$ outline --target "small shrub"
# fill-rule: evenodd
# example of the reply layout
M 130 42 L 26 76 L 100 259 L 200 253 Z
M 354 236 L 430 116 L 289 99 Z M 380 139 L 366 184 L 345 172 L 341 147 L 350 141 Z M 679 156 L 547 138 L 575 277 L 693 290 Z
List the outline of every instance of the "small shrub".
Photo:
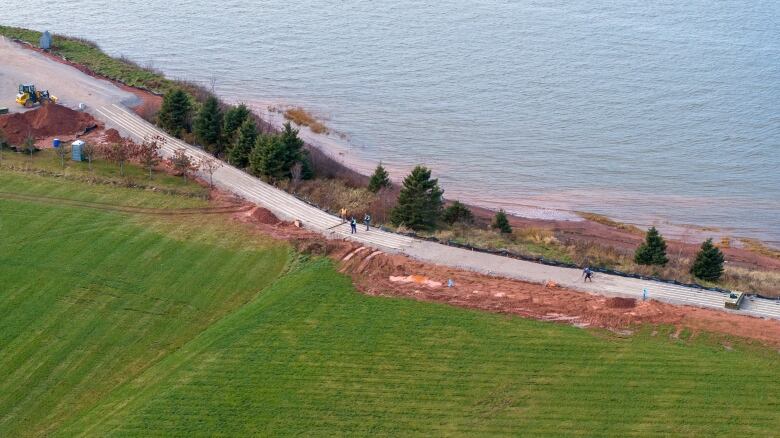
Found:
M 473 212 L 464 204 L 456 200 L 452 204 L 445 208 L 442 214 L 442 220 L 449 225 L 452 225 L 456 223 L 471 224 L 474 220 Z
M 493 219 L 492 228 L 497 230 L 503 234 L 512 234 L 512 228 L 509 223 L 508 218 L 506 214 L 502 208 L 496 214 Z

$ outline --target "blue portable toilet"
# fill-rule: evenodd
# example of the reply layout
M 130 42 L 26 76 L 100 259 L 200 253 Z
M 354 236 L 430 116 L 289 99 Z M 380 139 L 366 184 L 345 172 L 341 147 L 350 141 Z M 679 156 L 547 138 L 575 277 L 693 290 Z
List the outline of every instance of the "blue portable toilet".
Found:
M 85 142 L 81 140 L 75 140 L 71 145 L 71 153 L 73 161 L 83 161 L 83 149 Z
M 61 143 L 60 139 L 56 138 L 54 138 L 53 141 L 53 147 L 55 148 L 59 148 Z
M 48 30 L 46 30 L 41 36 L 39 40 L 39 45 L 41 49 L 47 50 L 51 49 L 52 37 Z

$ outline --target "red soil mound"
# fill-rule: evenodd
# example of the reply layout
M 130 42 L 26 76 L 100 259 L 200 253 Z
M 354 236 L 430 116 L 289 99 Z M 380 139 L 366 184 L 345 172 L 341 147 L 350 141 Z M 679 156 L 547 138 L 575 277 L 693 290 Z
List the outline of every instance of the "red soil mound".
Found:
M 118 143 L 122 141 L 122 138 L 117 130 L 113 128 L 111 128 L 106 130 L 103 134 L 103 140 L 107 143 Z
M 610 308 L 632 308 L 636 307 L 636 299 L 632 298 L 613 297 L 606 300 L 606 306 Z
M 255 207 L 251 212 L 251 217 L 256 221 L 263 224 L 277 224 L 280 222 L 279 219 L 268 210 L 264 208 L 260 207 Z
M 59 135 L 65 135 L 80 134 L 97 126 L 97 122 L 87 113 L 79 112 L 63 106 L 54 104 L 46 104 L 40 108 L 22 113 L 16 113 L 0 116 L 0 129 L 4 131 L 9 143 L 16 145 L 22 144 L 28 135 L 38 138 Z

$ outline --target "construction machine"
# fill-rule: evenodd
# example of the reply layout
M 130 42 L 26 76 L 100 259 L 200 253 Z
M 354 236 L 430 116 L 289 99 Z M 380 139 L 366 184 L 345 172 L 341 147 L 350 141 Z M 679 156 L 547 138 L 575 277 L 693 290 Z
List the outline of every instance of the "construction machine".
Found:
M 17 103 L 23 106 L 28 107 L 48 101 L 49 101 L 55 104 L 58 98 L 50 94 L 48 90 L 37 90 L 34 84 L 20 84 L 16 98 Z
M 744 300 L 745 296 L 744 292 L 731 291 L 725 301 L 725 306 L 726 308 L 738 310 Z

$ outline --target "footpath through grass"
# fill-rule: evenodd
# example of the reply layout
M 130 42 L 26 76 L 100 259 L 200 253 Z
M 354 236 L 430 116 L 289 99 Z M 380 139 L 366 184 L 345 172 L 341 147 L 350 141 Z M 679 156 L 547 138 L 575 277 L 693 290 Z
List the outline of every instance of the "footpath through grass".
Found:
M 289 249 L 212 218 L 150 217 L 0 198 L 0 436 L 51 436 L 336 435 L 559 435 L 624 436 L 629 435 L 772 436 L 780 423 L 780 382 L 776 377 L 780 356 L 777 351 L 737 343 L 728 349 L 707 335 L 670 337 L 671 329 L 649 327 L 625 339 L 603 332 L 400 299 L 369 297 L 359 294 L 328 260 L 290 255 Z M 45 190 L 45 177 L 0 173 L 0 192 L 10 185 Z M 120 203 L 157 193 L 110 187 L 117 195 L 94 195 Z M 96 186 L 77 185 L 61 190 L 60 196 L 84 196 Z M 174 196 L 152 202 L 162 208 L 178 208 Z M 49 184 L 54 190 L 61 181 L 52 178 Z

